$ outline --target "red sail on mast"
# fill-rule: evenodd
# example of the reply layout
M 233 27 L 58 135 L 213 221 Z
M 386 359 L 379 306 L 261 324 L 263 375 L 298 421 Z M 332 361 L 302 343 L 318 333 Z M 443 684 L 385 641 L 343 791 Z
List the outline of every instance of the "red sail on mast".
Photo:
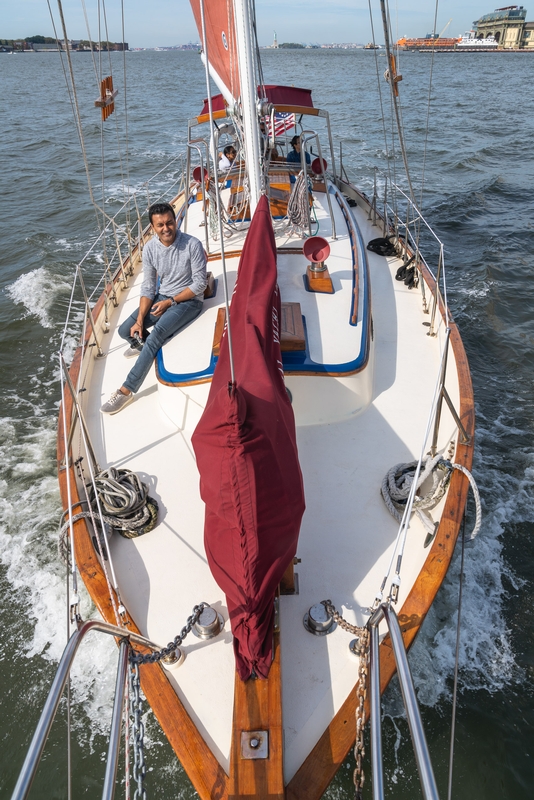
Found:
M 212 573 L 226 595 L 234 641 L 237 672 L 244 681 L 252 675 L 267 677 L 272 659 L 272 642 L 275 590 L 295 554 L 304 504 L 304 493 L 297 451 L 294 416 L 284 382 L 279 340 L 280 298 L 277 283 L 276 248 L 268 202 L 263 195 L 255 212 L 243 250 L 230 312 L 235 368 L 235 385 L 231 384 L 228 339 L 224 334 L 206 408 L 192 438 L 200 475 L 201 496 L 206 505 L 205 528 L 205 548 Z
M 240 87 L 237 54 L 237 44 L 235 31 L 234 10 L 233 0 L 204 0 L 204 11 L 207 47 L 212 76 L 216 83 L 227 99 L 230 95 L 236 102 L 240 94 Z M 203 42 L 202 20 L 200 0 L 190 0 L 201 42 Z

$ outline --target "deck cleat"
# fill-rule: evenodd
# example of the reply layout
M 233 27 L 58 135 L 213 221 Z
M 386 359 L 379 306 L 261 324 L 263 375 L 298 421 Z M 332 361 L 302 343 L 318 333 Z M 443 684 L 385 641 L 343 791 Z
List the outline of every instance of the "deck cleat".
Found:
M 304 615 L 303 624 L 307 631 L 317 636 L 323 636 L 332 633 L 337 628 L 337 624 L 334 619 L 333 615 L 328 613 L 323 603 L 318 603 L 311 607 L 308 612 Z
M 178 647 L 173 651 L 169 655 L 162 658 L 161 663 L 165 668 L 170 669 L 176 668 L 180 666 L 185 659 L 185 653 Z
M 353 639 L 349 644 L 349 649 L 351 653 L 357 657 L 359 657 L 365 649 L 362 645 L 361 641 L 359 637 Z
M 192 629 L 193 634 L 198 638 L 205 640 L 214 638 L 224 629 L 224 618 L 214 609 L 210 607 L 206 607 L 202 612 Z

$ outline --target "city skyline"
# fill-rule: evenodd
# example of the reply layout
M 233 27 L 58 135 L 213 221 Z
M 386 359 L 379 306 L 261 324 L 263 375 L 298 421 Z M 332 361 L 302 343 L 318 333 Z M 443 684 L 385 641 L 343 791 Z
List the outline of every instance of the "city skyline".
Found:
M 279 43 L 290 42 L 326 44 L 333 43 L 364 43 L 372 39 L 367 0 L 336 0 L 325 9 L 324 0 L 295 0 L 290 7 L 280 0 L 256 0 L 259 44 L 263 46 L 271 44 L 276 30 Z M 130 0 L 125 8 L 124 37 L 131 48 L 171 47 L 198 41 L 199 37 L 188 0 L 160 0 L 157 13 L 151 8 L 149 12 L 143 0 Z M 35 35 L 54 36 L 46 0 L 27 0 L 23 3 L 10 5 L 4 0 L 0 38 L 17 39 Z M 447 35 L 460 35 L 471 28 L 473 21 L 493 10 L 494 6 L 483 0 L 465 4 L 457 0 L 440 5 L 436 29 L 438 33 L 452 20 L 446 31 Z M 424 36 L 434 30 L 434 4 L 423 10 L 417 0 L 406 0 L 403 10 L 399 8 L 398 19 L 392 10 L 392 30 L 394 39 L 404 36 Z M 98 31 L 97 2 L 88 0 L 86 4 L 92 40 L 122 41 L 121 3 L 117 1 L 106 4 L 107 30 Z M 80 0 L 62 0 L 68 39 L 89 39 Z M 379 4 L 374 0 L 373 5 L 375 37 L 377 43 L 383 43 L 382 25 Z M 51 4 L 59 37 L 63 38 L 56 5 L 53 0 Z

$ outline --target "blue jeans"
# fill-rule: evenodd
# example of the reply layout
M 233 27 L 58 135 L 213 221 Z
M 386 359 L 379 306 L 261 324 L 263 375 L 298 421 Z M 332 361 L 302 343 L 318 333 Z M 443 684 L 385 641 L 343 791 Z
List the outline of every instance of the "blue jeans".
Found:
M 135 394 L 145 379 L 160 348 L 180 330 L 200 314 L 204 303 L 196 297 L 172 306 L 160 316 L 156 316 L 149 312 L 143 322 L 143 335 L 144 345 L 135 364 L 128 374 L 123 386 Z M 138 316 L 138 309 L 119 327 L 119 335 L 133 346 L 137 345 L 137 340 L 130 336 L 130 329 L 136 323 Z M 171 298 L 164 295 L 158 294 L 154 299 L 154 303 Z M 147 328 L 154 328 L 149 334 Z

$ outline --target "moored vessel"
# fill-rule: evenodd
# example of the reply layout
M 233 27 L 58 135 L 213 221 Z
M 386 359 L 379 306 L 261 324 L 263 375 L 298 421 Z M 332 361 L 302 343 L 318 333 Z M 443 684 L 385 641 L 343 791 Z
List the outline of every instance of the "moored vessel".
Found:
M 457 50 L 480 51 L 495 51 L 499 46 L 498 41 L 492 36 L 488 36 L 485 38 L 477 37 L 475 31 L 471 30 L 464 34 L 458 42 L 456 46 Z

